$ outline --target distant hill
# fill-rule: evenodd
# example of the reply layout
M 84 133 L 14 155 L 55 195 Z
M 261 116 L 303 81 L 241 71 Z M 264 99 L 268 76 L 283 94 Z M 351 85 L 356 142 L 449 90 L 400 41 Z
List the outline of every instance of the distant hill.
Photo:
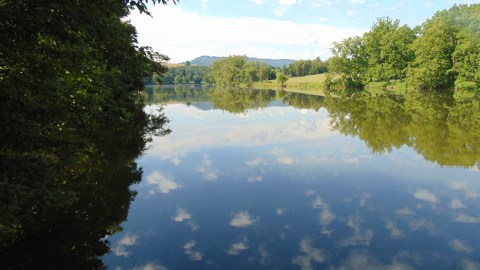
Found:
M 280 68 L 284 66 L 287 66 L 292 63 L 296 61 L 295 60 L 287 59 L 264 59 L 247 57 L 247 61 L 252 62 L 263 62 L 271 66 L 278 68 Z M 216 61 L 226 58 L 227 57 L 207 56 L 200 56 L 190 61 L 191 65 L 206 66 L 210 66 Z

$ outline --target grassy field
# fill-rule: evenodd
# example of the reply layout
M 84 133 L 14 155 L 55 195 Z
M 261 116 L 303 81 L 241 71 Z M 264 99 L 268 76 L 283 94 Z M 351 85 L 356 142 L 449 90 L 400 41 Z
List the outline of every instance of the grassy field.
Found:
M 310 75 L 306 76 L 294 77 L 289 78 L 284 89 L 284 90 L 292 92 L 305 93 L 316 95 L 324 95 L 324 89 L 323 85 L 325 78 L 326 74 L 318 74 L 316 75 Z M 271 80 L 261 83 L 256 83 L 252 86 L 255 88 L 262 89 L 278 89 L 277 81 L 273 80 Z

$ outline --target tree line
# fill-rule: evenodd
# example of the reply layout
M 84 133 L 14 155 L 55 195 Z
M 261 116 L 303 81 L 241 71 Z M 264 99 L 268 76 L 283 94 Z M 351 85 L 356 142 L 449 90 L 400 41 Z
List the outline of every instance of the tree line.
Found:
M 192 65 L 187 61 L 184 65 L 169 67 L 165 74 L 147 77 L 143 82 L 147 85 L 170 84 L 216 84 L 224 86 L 252 85 L 255 82 L 262 82 L 266 80 L 273 80 L 280 76 L 281 78 L 312 75 L 324 73 L 328 71 L 327 62 L 324 62 L 318 57 L 312 60 L 299 60 L 281 68 L 275 68 L 263 62 L 248 61 L 247 56 L 231 56 L 215 61 L 210 67 L 206 66 L 196 66 Z
M 418 89 L 436 89 L 454 87 L 462 89 L 480 89 L 480 4 L 472 4 L 470 5 L 455 5 L 448 10 L 443 10 L 438 12 L 420 26 L 412 28 L 406 25 L 400 25 L 400 20 L 393 20 L 387 17 L 379 18 L 370 31 L 361 36 L 352 37 L 333 44 L 332 50 L 333 56 L 329 60 L 329 72 L 326 83 L 327 88 L 361 88 L 372 82 L 404 80 L 411 86 Z

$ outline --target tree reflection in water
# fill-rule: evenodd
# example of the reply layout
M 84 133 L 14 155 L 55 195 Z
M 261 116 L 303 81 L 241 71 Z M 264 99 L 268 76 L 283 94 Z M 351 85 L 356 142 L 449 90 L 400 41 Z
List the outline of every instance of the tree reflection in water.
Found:
M 99 257 L 109 252 L 109 244 L 106 237 L 121 230 L 120 224 L 127 218 L 130 204 L 136 193 L 129 188 L 141 180 L 142 171 L 134 160 L 142 153 L 148 140 L 148 133 L 156 131 L 158 135 L 166 135 L 170 131 L 162 127 L 168 121 L 161 113 L 158 118 L 148 119 L 143 112 L 138 112 L 137 122 L 114 126 L 103 125 L 94 133 L 86 134 L 81 139 L 85 147 L 67 146 L 75 158 L 60 159 L 53 157 L 51 163 L 17 158 L 17 164 L 2 158 L 2 168 L 10 170 L 1 172 L 5 175 L 18 174 L 17 178 L 24 177 L 36 180 L 15 183 L 6 181 L 2 185 L 10 185 L 10 189 L 15 186 L 21 189 L 18 193 L 22 197 L 14 197 L 14 190 L 7 194 L 2 194 L 3 198 L 9 198 L 9 203 L 2 206 L 1 241 L 0 251 L 3 269 L 101 269 L 106 268 Z M 25 164 L 30 164 L 29 168 L 21 168 Z M 11 181 L 15 181 L 16 177 L 10 177 Z

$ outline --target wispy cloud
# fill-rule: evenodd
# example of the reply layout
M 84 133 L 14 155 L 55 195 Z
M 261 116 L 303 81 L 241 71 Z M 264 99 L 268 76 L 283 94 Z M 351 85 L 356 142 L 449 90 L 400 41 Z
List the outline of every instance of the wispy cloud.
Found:
M 212 161 L 207 157 L 206 156 L 202 162 L 202 166 L 201 166 L 197 168 L 197 172 L 203 174 L 203 178 L 208 181 L 216 181 L 219 177 L 220 172 L 218 170 L 214 169 L 212 165 Z
M 147 264 L 139 266 L 133 268 L 133 270 L 167 270 L 169 269 L 165 267 L 160 264 L 156 263 L 147 263 Z
M 137 241 L 139 237 L 135 235 L 126 234 L 126 235 L 121 238 L 112 248 L 113 255 L 127 257 L 131 254 L 130 253 L 127 249 L 129 247 L 137 244 Z
M 475 251 L 472 247 L 465 242 L 462 241 L 458 239 L 453 239 L 449 244 L 451 248 L 457 252 L 471 253 Z
M 349 238 L 345 239 L 341 241 L 341 245 L 345 246 L 360 245 L 364 245 L 369 246 L 371 241 L 372 240 L 374 235 L 373 230 L 369 229 L 364 229 L 361 227 L 362 221 L 361 221 L 359 216 L 350 216 L 346 225 L 352 229 L 353 229 L 353 236 Z
M 194 261 L 198 261 L 202 260 L 203 256 L 205 256 L 201 252 L 193 250 L 194 246 L 196 245 L 196 241 L 192 240 L 188 242 L 183 246 L 184 252 L 189 258 L 189 260 Z
M 480 223 L 480 218 L 464 214 L 465 213 L 459 213 L 454 217 L 454 221 L 456 222 L 463 223 Z
M 232 244 L 228 250 L 227 251 L 228 254 L 233 255 L 238 255 L 243 251 L 248 249 L 249 248 L 247 244 L 248 243 L 242 242 L 238 242 L 233 244 Z
M 466 208 L 466 206 L 461 200 L 457 199 L 454 199 L 450 202 L 449 207 L 453 209 L 457 209 Z
M 300 266 L 302 270 L 310 270 L 318 268 L 313 265 L 318 264 L 324 262 L 325 259 L 322 251 L 319 249 L 313 247 L 311 239 L 305 238 L 299 244 L 299 250 L 302 254 L 297 256 L 293 259 L 292 263 Z
M 388 221 L 386 225 L 386 227 L 390 232 L 390 237 L 394 239 L 398 239 L 398 238 L 402 237 L 403 233 L 401 230 L 397 228 L 394 222 L 390 221 Z

